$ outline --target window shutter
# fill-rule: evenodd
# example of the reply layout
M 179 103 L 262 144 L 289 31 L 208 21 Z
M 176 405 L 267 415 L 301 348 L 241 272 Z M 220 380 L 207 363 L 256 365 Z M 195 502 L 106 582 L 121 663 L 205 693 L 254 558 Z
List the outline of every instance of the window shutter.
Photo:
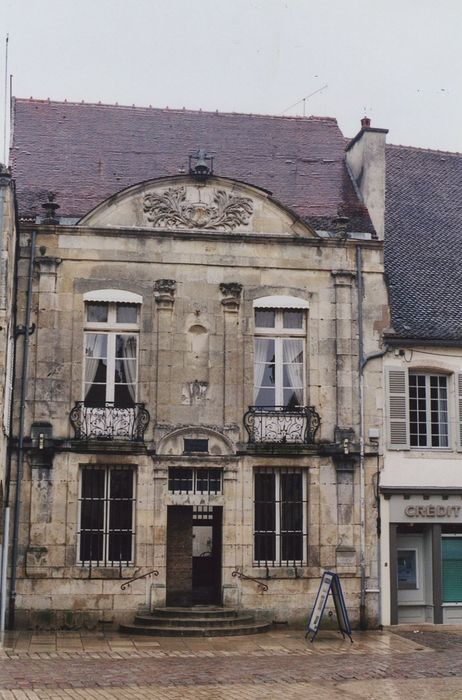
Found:
M 456 429 L 457 445 L 457 450 L 462 452 L 462 373 L 458 373 L 456 376 L 456 395 L 457 409 L 456 413 L 457 419 Z
M 402 450 L 409 449 L 409 405 L 408 374 L 407 370 L 391 368 L 389 366 L 386 370 L 387 404 L 387 426 L 388 430 L 387 441 L 387 445 L 389 449 Z

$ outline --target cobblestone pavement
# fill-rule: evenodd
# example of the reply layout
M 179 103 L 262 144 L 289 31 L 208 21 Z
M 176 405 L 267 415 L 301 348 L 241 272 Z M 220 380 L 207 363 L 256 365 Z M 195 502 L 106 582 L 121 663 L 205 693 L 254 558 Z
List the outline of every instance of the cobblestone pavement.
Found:
M 314 643 L 306 642 L 302 631 L 277 630 L 253 637 L 183 639 L 130 637 L 117 634 L 92 632 L 24 633 L 6 634 L 0 652 L 0 698 L 11 700 L 47 700 L 53 698 L 107 700 L 111 698 L 149 698 L 167 700 L 257 700 L 261 699 L 308 700 L 382 700 L 386 699 L 427 700 L 462 700 L 462 629 L 416 630 L 398 628 L 395 633 L 383 632 L 354 633 L 354 644 L 334 632 L 321 632 Z

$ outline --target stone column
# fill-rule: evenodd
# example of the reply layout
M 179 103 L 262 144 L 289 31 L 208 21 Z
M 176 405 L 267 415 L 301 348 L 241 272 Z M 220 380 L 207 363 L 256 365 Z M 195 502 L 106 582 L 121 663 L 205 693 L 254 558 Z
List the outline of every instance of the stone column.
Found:
M 153 489 L 154 493 L 153 502 L 153 540 L 152 544 L 153 550 L 152 565 L 154 569 L 159 571 L 159 575 L 153 579 L 151 586 L 151 607 L 165 606 L 166 602 L 166 569 L 167 547 L 167 507 L 165 503 L 165 496 L 168 490 L 168 468 L 156 461 L 153 470 Z
M 225 496 L 225 504 L 223 508 L 222 573 L 223 605 L 228 606 L 234 606 L 238 605 L 238 594 L 237 579 L 232 577 L 232 573 L 236 568 L 238 564 L 236 556 L 240 541 L 240 521 L 238 524 L 236 509 L 238 496 L 237 489 L 238 484 L 237 479 L 238 469 L 235 462 L 224 467 L 223 482 L 223 492 Z
M 174 300 L 176 288 L 176 280 L 161 279 L 154 282 L 154 296 L 157 307 L 156 361 L 156 394 L 154 423 L 170 423 L 172 418 L 170 414 L 171 399 L 172 365 L 173 334 L 172 321 Z
M 241 363 L 241 356 L 239 340 L 239 310 L 241 298 L 242 285 L 235 282 L 220 284 L 220 290 L 223 296 L 222 301 L 224 320 L 223 343 L 224 347 L 223 358 L 224 365 L 223 372 L 223 425 L 240 424 L 242 418 L 239 414 L 241 408 L 239 400 L 240 393 L 239 370 Z
M 336 359 L 336 426 L 340 431 L 352 429 L 354 424 L 353 397 L 353 329 L 352 306 L 352 282 L 356 275 L 348 270 L 333 271 L 335 295 Z
M 62 314 L 59 307 L 59 296 L 56 289 L 58 268 L 61 262 L 60 258 L 43 255 L 36 258 L 36 265 L 38 269 L 38 291 L 34 399 L 34 421 L 52 421 L 55 434 L 66 434 L 68 427 L 68 409 L 71 399 L 67 368 L 69 367 L 72 344 L 70 340 L 72 317 L 70 313 Z M 55 337 L 59 327 L 60 338 Z

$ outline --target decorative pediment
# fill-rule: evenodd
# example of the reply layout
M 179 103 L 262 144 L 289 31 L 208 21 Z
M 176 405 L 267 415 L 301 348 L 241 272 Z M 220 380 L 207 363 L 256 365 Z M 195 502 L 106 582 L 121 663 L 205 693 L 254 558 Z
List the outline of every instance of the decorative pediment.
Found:
M 78 225 L 98 228 L 141 229 L 160 231 L 193 231 L 252 234 L 282 235 L 312 237 L 317 237 L 313 230 L 293 213 L 274 200 L 269 193 L 256 187 L 224 178 L 212 176 L 205 182 L 199 182 L 191 176 L 178 176 L 141 183 L 122 191 L 103 202 L 80 221 Z
M 205 200 L 193 201 L 194 192 L 188 191 L 185 186 L 169 187 L 163 191 L 146 194 L 143 199 L 143 209 L 146 219 L 153 228 L 161 228 L 225 230 L 233 230 L 241 226 L 248 226 L 253 212 L 253 204 L 252 199 L 222 189 L 210 188 L 202 188 L 199 192 Z M 198 188 L 189 188 L 190 191 Z

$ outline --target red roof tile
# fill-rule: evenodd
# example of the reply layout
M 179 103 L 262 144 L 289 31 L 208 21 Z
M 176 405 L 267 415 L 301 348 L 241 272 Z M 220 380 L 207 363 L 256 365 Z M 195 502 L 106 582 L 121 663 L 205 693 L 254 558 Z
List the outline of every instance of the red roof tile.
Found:
M 55 192 L 61 216 L 80 217 L 109 196 L 133 184 L 158 177 L 177 174 L 188 167 L 188 155 L 202 147 L 215 157 L 215 174 L 247 182 L 271 191 L 276 199 L 319 228 L 333 226 L 331 219 L 340 214 L 350 217 L 350 229 L 373 231 L 367 211 L 359 200 L 345 166 L 344 139 L 334 118 L 302 118 L 203 112 L 33 100 L 15 99 L 11 163 L 16 181 L 21 215 L 41 215 L 46 192 Z

